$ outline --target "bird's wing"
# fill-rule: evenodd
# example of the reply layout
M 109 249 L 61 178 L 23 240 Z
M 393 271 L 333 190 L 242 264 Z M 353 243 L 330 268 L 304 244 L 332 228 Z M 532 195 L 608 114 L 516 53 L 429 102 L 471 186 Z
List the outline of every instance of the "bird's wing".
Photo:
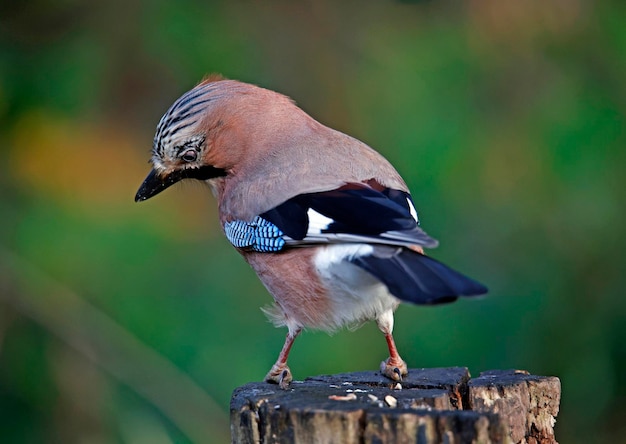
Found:
M 349 183 L 337 189 L 323 192 L 301 194 L 286 201 L 274 208 L 260 215 L 261 218 L 276 226 L 282 231 L 286 246 L 303 246 L 313 244 L 336 243 L 369 243 L 411 247 L 415 246 L 432 248 L 437 246 L 437 241 L 429 236 L 420 228 L 417 214 L 410 196 L 407 192 L 386 188 L 377 189 L 361 183 Z
M 436 304 L 453 301 L 459 296 L 470 296 L 483 294 L 487 291 L 486 287 L 439 262 L 416 251 L 415 247 L 435 247 L 438 243 L 419 228 L 417 215 L 409 194 L 403 191 L 388 189 L 377 189 L 361 184 L 349 184 L 331 191 L 303 194 L 294 197 L 248 222 L 240 221 L 227 222 L 224 227 L 227 237 L 235 247 L 260 252 L 277 252 L 289 247 L 294 247 L 336 243 L 370 243 L 368 252 L 360 254 L 346 253 L 344 259 L 355 264 L 383 282 L 392 294 L 402 300 L 418 304 Z

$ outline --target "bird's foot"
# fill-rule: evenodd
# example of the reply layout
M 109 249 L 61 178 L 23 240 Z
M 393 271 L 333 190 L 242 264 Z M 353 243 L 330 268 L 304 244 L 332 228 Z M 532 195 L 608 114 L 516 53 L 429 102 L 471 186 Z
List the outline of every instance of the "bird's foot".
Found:
M 280 364 L 274 364 L 271 369 L 265 377 L 265 381 L 269 383 L 273 383 L 278 384 L 281 389 L 286 390 L 289 386 L 293 378 L 291 372 L 289 368 L 286 364 L 278 365 Z
M 401 381 L 404 376 L 408 375 L 408 368 L 406 364 L 402 359 L 398 357 L 397 359 L 388 358 L 387 360 L 381 362 L 380 370 L 382 374 L 391 379 L 395 381 Z

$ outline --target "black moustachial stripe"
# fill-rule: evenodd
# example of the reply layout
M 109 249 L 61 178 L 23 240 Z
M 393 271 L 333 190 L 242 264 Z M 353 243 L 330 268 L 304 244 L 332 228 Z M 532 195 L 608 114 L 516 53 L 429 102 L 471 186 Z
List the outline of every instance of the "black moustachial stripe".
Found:
M 160 177 L 156 170 L 153 169 L 143 182 L 136 194 L 135 201 L 137 202 L 146 200 L 158 194 L 168 188 L 172 185 L 184 179 L 190 179 L 205 180 L 226 175 L 226 171 L 209 165 L 196 168 L 189 168 L 177 170 L 164 177 Z

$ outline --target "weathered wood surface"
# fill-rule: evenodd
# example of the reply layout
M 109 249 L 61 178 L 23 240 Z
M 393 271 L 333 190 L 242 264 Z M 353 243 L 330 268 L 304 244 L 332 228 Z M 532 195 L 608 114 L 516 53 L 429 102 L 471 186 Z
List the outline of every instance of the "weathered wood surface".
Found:
M 559 378 L 553 377 L 546 377 L 531 375 L 524 371 L 508 370 L 510 371 L 494 370 L 481 373 L 479 377 L 469 380 L 468 403 L 471 410 L 479 412 L 492 412 L 507 420 L 508 435 L 514 443 L 547 444 L 556 442 L 553 429 L 559 409 L 561 387 Z
M 560 383 L 558 378 L 537 376 L 514 370 L 485 372 L 471 380 L 467 368 L 436 368 L 432 369 L 412 369 L 399 386 L 377 372 L 360 372 L 312 377 L 302 381 L 294 381 L 288 390 L 281 390 L 275 385 L 264 383 L 250 383 L 236 389 L 231 400 L 231 431 L 233 442 L 240 443 L 461 443 L 511 443 L 544 444 L 556 443 L 553 428 L 560 402 Z

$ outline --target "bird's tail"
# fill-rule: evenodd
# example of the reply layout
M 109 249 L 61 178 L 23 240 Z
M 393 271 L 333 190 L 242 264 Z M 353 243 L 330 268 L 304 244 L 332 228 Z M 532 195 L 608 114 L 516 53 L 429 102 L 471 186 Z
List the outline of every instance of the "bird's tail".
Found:
M 488 291 L 485 286 L 437 261 L 420 253 L 404 248 L 397 248 L 385 246 L 375 246 L 372 254 L 352 257 L 350 261 L 370 273 L 386 285 L 391 294 L 402 300 L 418 304 L 437 304 L 455 301 L 460 296 L 471 296 L 484 294 Z

